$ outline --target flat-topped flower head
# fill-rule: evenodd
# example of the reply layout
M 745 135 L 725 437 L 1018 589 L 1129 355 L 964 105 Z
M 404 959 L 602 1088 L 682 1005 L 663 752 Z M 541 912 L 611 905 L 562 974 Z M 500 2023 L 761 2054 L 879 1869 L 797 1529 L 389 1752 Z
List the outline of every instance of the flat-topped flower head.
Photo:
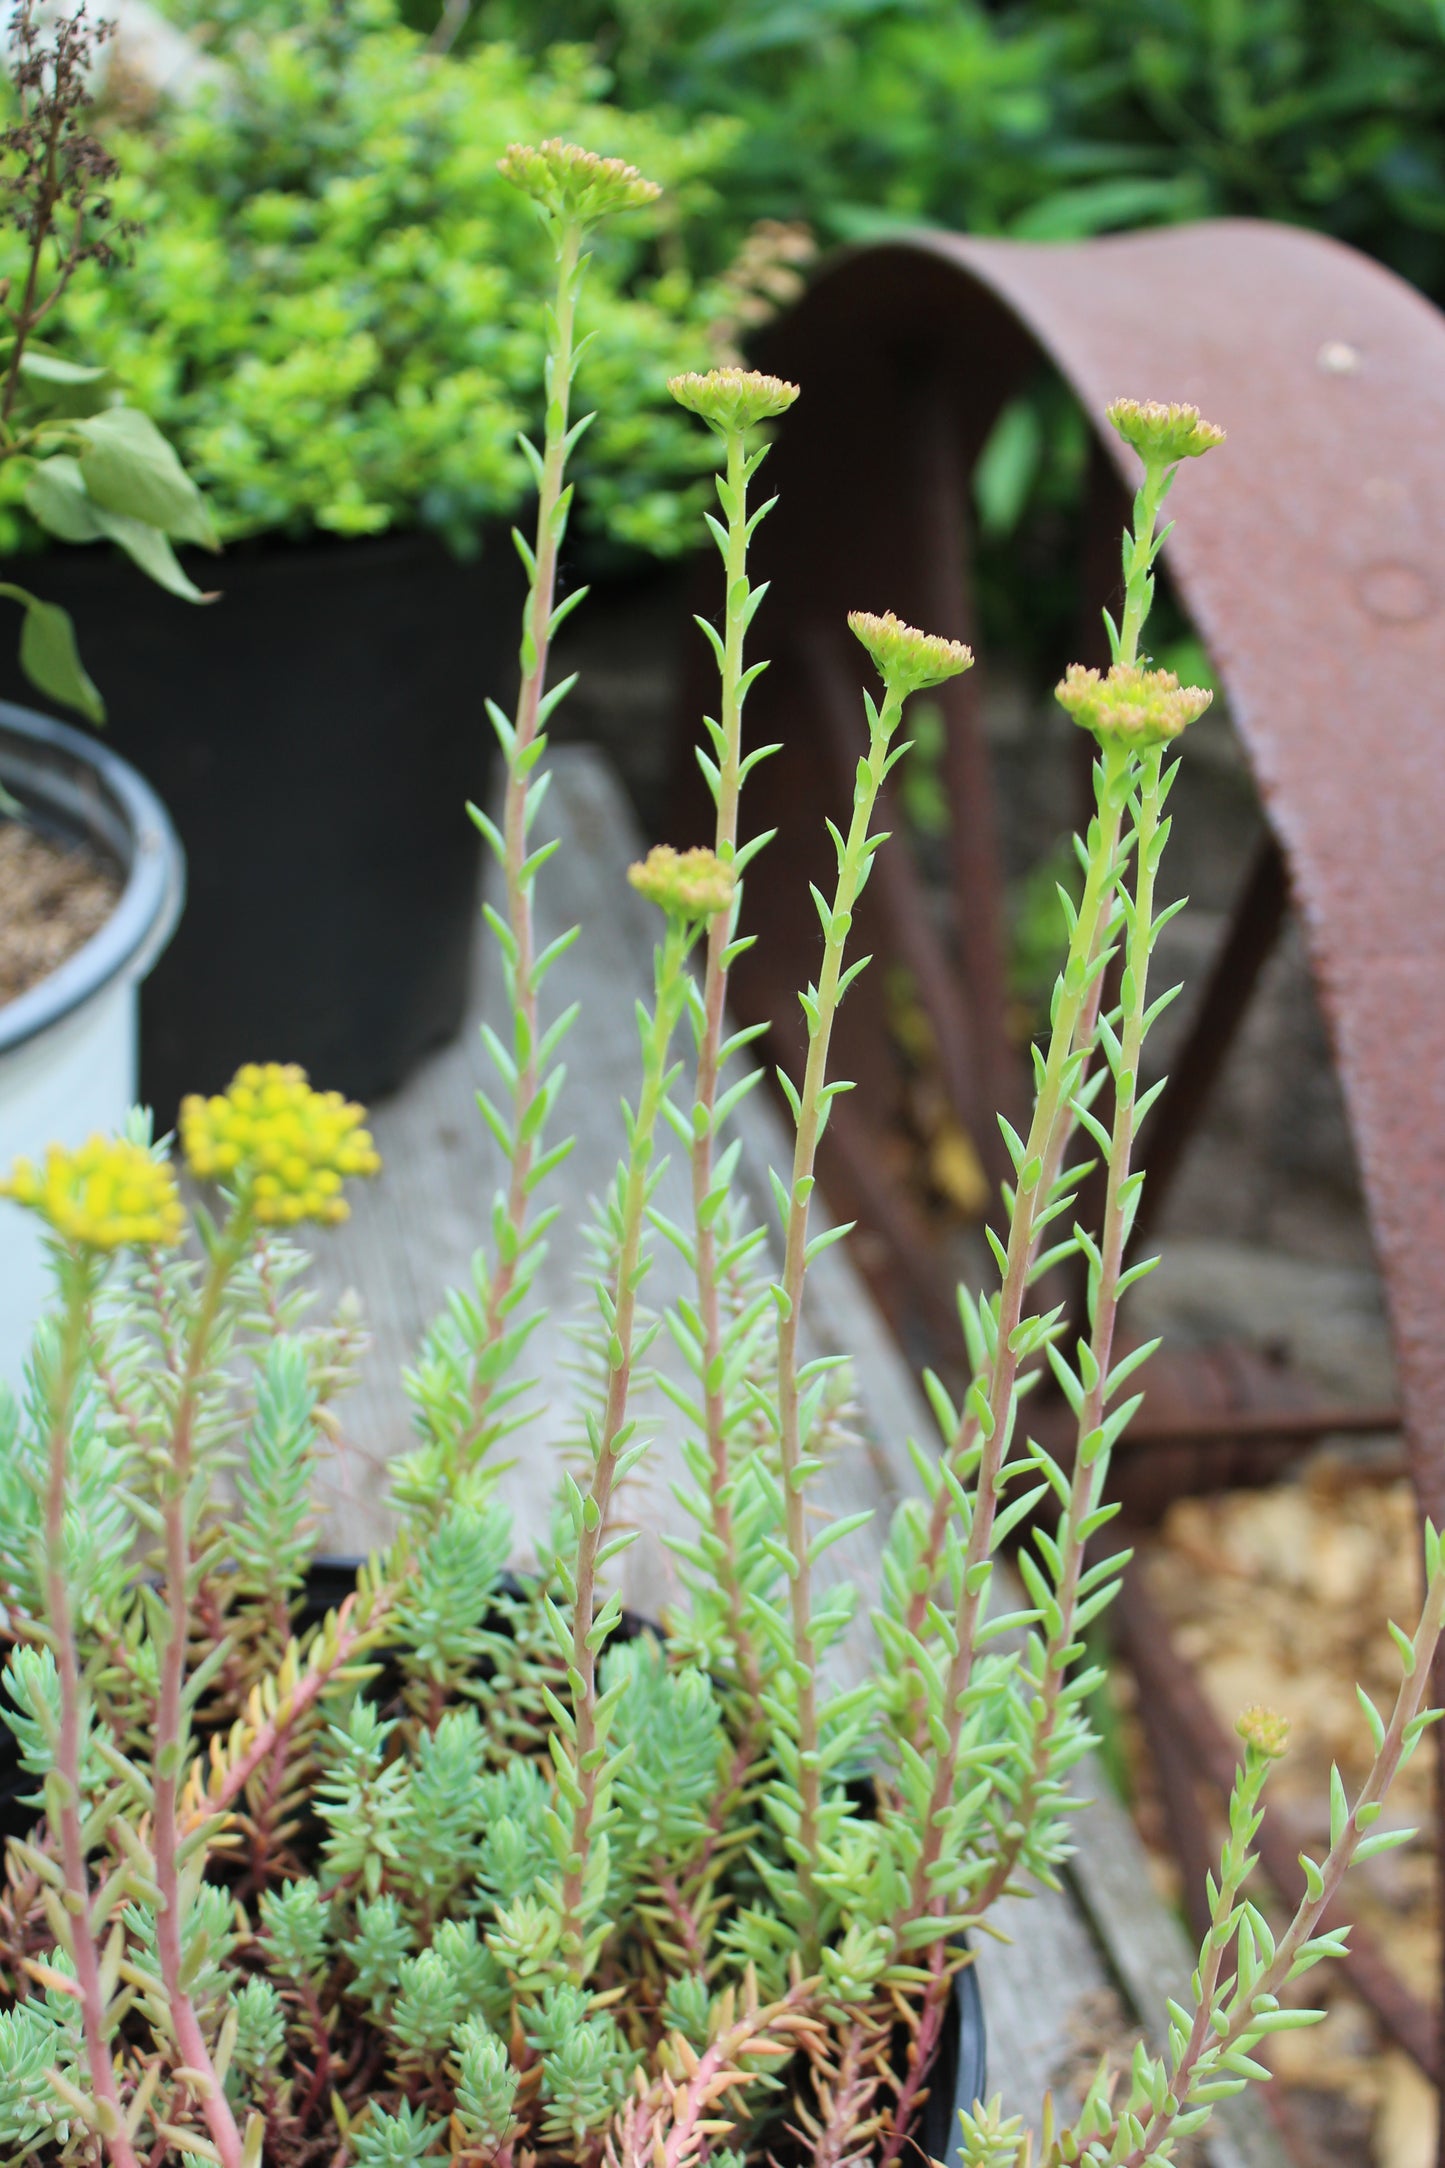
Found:
M 698 847 L 680 853 L 670 846 L 654 845 L 645 861 L 631 865 L 628 874 L 630 885 L 671 917 L 690 922 L 705 921 L 730 907 L 736 882 L 731 868 L 723 864 L 712 850 Z
M 848 613 L 848 625 L 872 657 L 887 686 L 906 694 L 937 684 L 970 668 L 975 658 L 967 645 L 905 625 L 892 611 L 879 615 L 859 611 Z
M 290 1226 L 306 1220 L 333 1224 L 346 1218 L 350 1209 L 342 1193 L 345 1178 L 377 1173 L 381 1162 L 364 1124 L 365 1110 L 336 1092 L 313 1091 L 301 1067 L 271 1063 L 243 1065 L 224 1094 L 186 1097 L 180 1110 L 180 1133 L 187 1161 L 194 1175 L 229 1182 L 248 1199 L 257 1222 Z
M 641 208 L 656 200 L 662 192 L 659 185 L 648 180 L 635 167 L 618 158 L 603 157 L 555 137 L 535 146 L 512 144 L 497 164 L 503 175 L 553 214 L 589 224 L 614 213 Z
M 778 377 L 738 367 L 723 367 L 701 374 L 691 372 L 669 379 L 668 389 L 674 399 L 722 434 L 736 434 L 785 412 L 799 396 L 799 386 Z
M 1226 441 L 1225 430 L 1203 419 L 1196 405 L 1117 399 L 1106 408 L 1106 416 L 1119 435 L 1139 453 L 1146 463 L 1173 464 L 1187 457 L 1198 457 Z
M 1115 663 L 1106 674 L 1077 664 L 1071 665 L 1056 690 L 1056 698 L 1073 719 L 1100 739 L 1122 740 L 1139 746 L 1159 744 L 1174 739 L 1210 706 L 1213 694 L 1207 689 L 1183 686 L 1172 671 Z
M 1236 1733 L 1245 1743 L 1270 1759 L 1280 1759 L 1287 1751 L 1290 1727 L 1288 1721 L 1275 1711 L 1264 1705 L 1254 1705 L 1241 1712 L 1235 1723 Z
M 126 1246 L 175 1246 L 183 1236 L 184 1216 L 171 1169 L 142 1146 L 126 1139 L 94 1134 L 77 1148 L 51 1145 L 40 1168 L 28 1158 L 19 1158 L 0 1184 L 0 1193 L 34 1211 L 61 1237 L 80 1246 L 110 1252 Z

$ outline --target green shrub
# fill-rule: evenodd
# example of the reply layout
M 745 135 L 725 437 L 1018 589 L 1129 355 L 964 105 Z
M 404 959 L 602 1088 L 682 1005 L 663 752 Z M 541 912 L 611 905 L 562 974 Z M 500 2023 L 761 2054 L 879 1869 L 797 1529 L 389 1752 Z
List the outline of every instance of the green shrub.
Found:
M 715 242 L 722 251 L 758 216 L 810 219 L 830 241 L 921 218 L 956 228 L 1056 238 L 1232 211 L 1319 225 L 1383 259 L 1437 297 L 1445 296 L 1445 16 L 1434 0 L 1029 0 L 989 5 L 983 0 L 475 0 L 462 36 L 513 34 L 539 51 L 558 38 L 588 39 L 613 72 L 617 99 L 629 107 L 671 106 L 686 117 L 725 111 L 745 123 L 726 168 Z M 435 23 L 441 0 L 399 0 L 417 22 Z
M 536 419 L 542 279 L 534 215 L 497 174 L 496 158 L 513 139 L 577 133 L 660 174 L 670 188 L 666 210 L 637 212 L 599 240 L 585 327 L 597 335 L 582 365 L 581 396 L 603 414 L 579 457 L 579 488 L 590 519 L 613 538 L 660 552 L 676 547 L 694 509 L 686 488 L 706 459 L 663 390 L 668 376 L 693 359 L 715 301 L 688 270 L 677 238 L 731 135 L 725 123 L 679 129 L 605 106 L 601 69 L 578 48 L 534 62 L 499 44 L 441 63 L 397 20 L 389 0 L 356 0 L 342 12 L 319 0 L 202 10 L 214 23 L 211 50 L 226 72 L 197 105 L 120 131 L 119 209 L 145 223 L 144 246 L 111 278 L 81 277 L 46 330 L 59 348 L 105 364 L 174 441 L 207 491 L 224 539 L 262 532 L 365 534 L 419 522 L 465 550 L 489 516 L 515 508 L 528 484 L 515 433 Z M 26 539 L 17 487 L 0 504 L 0 547 Z M 19 243 L 6 236 L 5 271 Z

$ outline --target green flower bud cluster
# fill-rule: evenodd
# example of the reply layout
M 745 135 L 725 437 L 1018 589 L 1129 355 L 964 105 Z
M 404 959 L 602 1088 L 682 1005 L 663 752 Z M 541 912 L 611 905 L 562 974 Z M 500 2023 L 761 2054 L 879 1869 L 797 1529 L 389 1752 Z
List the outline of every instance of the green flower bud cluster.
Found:
M 963 643 L 921 631 L 900 621 L 892 611 L 880 615 L 856 610 L 848 614 L 848 626 L 869 653 L 886 684 L 903 695 L 934 686 L 973 667 L 973 652 Z
M 628 879 L 633 888 L 668 914 L 683 922 L 702 922 L 728 909 L 732 899 L 734 882 L 731 872 L 710 849 L 694 848 L 680 853 L 668 845 L 653 846 L 646 860 L 629 868 Z
M 1119 436 L 1147 461 L 1171 465 L 1183 459 L 1200 456 L 1226 442 L 1226 431 L 1202 418 L 1198 408 L 1192 404 L 1120 399 L 1113 401 L 1104 412 Z
M 1181 686 L 1174 672 L 1116 663 L 1105 673 L 1071 664 L 1055 695 L 1067 713 L 1102 742 L 1113 739 L 1143 746 L 1167 744 L 1208 709 L 1213 695 L 1206 689 Z
M 783 414 L 799 397 L 799 387 L 783 379 L 752 370 L 731 367 L 715 369 L 704 374 L 685 373 L 669 379 L 668 390 L 677 403 L 700 417 L 722 437 L 741 434 Z
M 644 207 L 658 198 L 662 190 L 624 160 L 600 156 L 577 145 L 553 137 L 536 146 L 513 144 L 498 162 L 500 173 L 557 219 L 588 226 L 607 216 Z

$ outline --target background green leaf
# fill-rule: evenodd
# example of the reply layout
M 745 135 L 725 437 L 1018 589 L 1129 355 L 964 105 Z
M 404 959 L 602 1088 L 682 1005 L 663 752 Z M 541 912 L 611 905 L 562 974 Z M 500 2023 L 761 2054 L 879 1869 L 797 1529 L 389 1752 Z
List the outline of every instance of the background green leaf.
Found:
M 164 532 L 145 521 L 96 505 L 88 492 L 80 463 L 59 453 L 37 464 L 27 479 L 25 505 L 42 528 L 59 539 L 78 545 L 106 538 L 115 541 L 154 582 L 180 598 L 196 604 L 216 599 L 197 587 L 180 564 Z
M 201 493 L 183 468 L 174 450 L 149 417 L 136 408 L 115 405 L 76 423 L 76 432 L 85 440 L 79 463 L 88 494 L 99 508 L 144 522 L 168 535 L 211 548 L 219 547 L 214 527 Z
M 0 583 L 0 594 L 18 602 L 24 611 L 18 654 L 22 669 L 41 692 L 77 710 L 96 725 L 104 722 L 106 710 L 102 697 L 81 662 L 71 618 L 61 606 L 46 602 L 13 583 Z

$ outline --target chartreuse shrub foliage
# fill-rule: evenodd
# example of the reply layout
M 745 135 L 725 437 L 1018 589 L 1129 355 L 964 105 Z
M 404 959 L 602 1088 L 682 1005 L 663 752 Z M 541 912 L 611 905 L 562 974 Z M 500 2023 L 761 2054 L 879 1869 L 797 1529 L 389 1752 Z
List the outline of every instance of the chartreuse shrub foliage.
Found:
M 1279 218 L 1325 229 L 1377 256 L 1440 300 L 1445 298 L 1445 17 L 1429 0 L 1052 0 L 514 0 L 478 0 L 458 9 L 458 41 L 513 35 L 537 53 L 560 41 L 585 41 L 610 69 L 618 101 L 633 108 L 736 115 L 743 126 L 720 178 L 715 245 L 729 252 L 749 219 L 808 219 L 823 239 L 853 238 L 907 220 L 1048 239 L 1226 213 Z M 406 18 L 432 29 L 445 0 L 399 0 Z
M 527 1358 L 564 1140 L 554 1130 L 569 1015 L 549 999 L 549 972 L 575 935 L 538 949 L 532 904 L 551 852 L 537 823 L 546 777 L 556 562 L 568 523 L 586 244 L 603 219 L 646 210 L 656 190 L 632 167 L 550 141 L 504 154 L 506 178 L 540 209 L 554 268 L 541 444 L 524 451 L 538 490 L 516 708 L 490 711 L 507 770 L 499 817 L 475 814 L 498 864 L 494 930 L 512 1016 L 481 1108 L 505 1163 L 484 1246 L 409 1375 L 416 1435 L 392 1473 L 396 1536 L 319 1622 L 302 1607 L 313 1542 L 306 1479 L 357 1351 L 354 1319 L 309 1323 L 297 1226 L 336 1219 L 377 1158 L 358 1109 L 271 1065 L 182 1110 L 181 1152 L 211 1193 L 185 1242 L 171 1158 L 144 1127 L 14 1168 L 3 1186 L 51 1230 L 59 1305 L 39 1334 L 24 1397 L 0 1401 L 0 1587 L 7 1644 L 3 1710 L 21 1775 L 0 1914 L 0 2158 L 36 2161 L 465 2164 L 736 2168 L 773 2159 L 893 2168 L 908 2152 L 970 1929 L 1002 1894 L 1050 1877 L 1068 1849 L 1069 1776 L 1089 1743 L 1083 1634 L 1119 1585 L 1105 1484 L 1150 1349 L 1117 1346 L 1118 1302 L 1149 1264 L 1124 1262 L 1143 1177 L 1131 1167 L 1144 1039 L 1168 996 L 1148 984 L 1176 743 L 1209 699 L 1151 662 L 1145 643 L 1164 504 L 1183 465 L 1222 441 L 1193 408 L 1120 400 L 1109 413 L 1141 465 L 1109 670 L 1069 670 L 1057 697 L 1095 742 L 1094 797 L 1026 1135 L 1014 1132 L 991 1290 L 959 1296 L 974 1372 L 960 1406 L 928 1380 L 939 1437 L 915 1444 L 919 1491 L 879 1539 L 872 1664 L 833 1670 L 860 1594 L 818 1568 L 861 1527 L 826 1510 L 839 1378 L 804 1346 L 810 1261 L 837 1235 L 812 1213 L 815 1149 L 842 1081 L 828 1069 L 833 1020 L 866 959 L 849 953 L 853 912 L 883 838 L 872 823 L 914 696 L 970 665 L 968 650 L 879 613 L 849 618 L 866 660 L 866 750 L 837 824 L 801 1073 L 782 1080 L 795 1125 L 791 1161 L 773 1173 L 776 1229 L 751 1223 L 735 1190 L 730 1115 L 755 1081 L 725 1005 L 747 867 L 768 839 L 747 834 L 745 709 L 759 467 L 798 386 L 737 369 L 676 376 L 671 392 L 717 440 L 718 696 L 699 752 L 718 815 L 709 849 L 653 851 L 630 877 L 658 911 L 653 993 L 637 1007 L 638 1067 L 615 1180 L 601 1202 L 582 1451 L 562 1475 L 548 1556 L 516 1582 L 497 1470 L 542 1404 Z M 1313 2020 L 1289 1990 L 1343 1935 L 1322 1923 L 1350 1863 L 1400 1839 L 1378 1823 L 1388 1783 L 1431 1719 L 1423 1698 L 1445 1602 L 1439 1539 L 1427 1533 L 1428 1590 L 1388 1712 L 1362 1702 L 1375 1760 L 1354 1801 L 1333 1781 L 1327 1843 L 1289 1925 L 1275 1934 L 1248 1892 L 1252 1843 L 1285 1726 L 1263 1709 L 1241 1717 L 1242 1756 L 1190 2008 L 1170 2005 L 1165 2048 L 1097 2078 L 1072 2126 L 1043 2122 L 1046 2163 L 1157 2164 L 1253 2076 L 1269 2035 Z M 691 1288 L 664 1321 L 684 1361 L 670 1399 L 691 1533 L 676 1545 L 683 1591 L 663 1638 L 622 1621 L 614 1565 L 634 1539 L 619 1491 L 654 1449 L 638 1423 L 648 1259 L 663 1240 L 681 1252 Z M 1033 2143 L 996 2105 L 972 2104 L 961 2131 L 969 2168 L 1022 2168 Z M 1072 1451 L 1057 1462 L 1027 1435 L 1022 1395 L 1047 1364 L 1077 1419 Z M 656 1207 L 663 1148 L 689 1157 L 693 1208 L 674 1225 Z M 1081 1261 L 1089 1295 L 1081 1324 L 1043 1306 L 1051 1265 Z M 1098 1221 L 1075 1223 L 1082 1174 L 1096 1160 L 1108 1178 Z M 1011 1536 L 1027 1593 L 1011 1613 L 994 1569 Z
M 107 125 L 106 144 L 120 162 L 114 205 L 143 235 L 105 277 L 77 276 L 47 327 L 58 352 L 104 364 L 170 437 L 205 488 L 223 540 L 259 534 L 358 536 L 418 524 L 467 549 L 489 519 L 516 510 L 529 483 L 516 432 L 536 419 L 544 295 L 527 211 L 497 173 L 497 156 L 518 136 L 580 135 L 642 162 L 668 185 L 665 205 L 640 207 L 599 236 L 587 294 L 582 383 L 600 419 L 577 464 L 589 520 L 618 540 L 666 553 L 693 533 L 704 450 L 665 396 L 666 379 L 694 358 L 717 298 L 690 270 L 679 237 L 732 130 L 723 121 L 681 126 L 606 105 L 604 72 L 576 47 L 535 61 L 500 43 L 440 63 L 386 0 L 249 0 L 226 8 L 180 1 L 170 12 L 202 35 L 216 74 L 188 103 L 163 105 L 139 127 Z M 9 490 L 0 548 L 34 537 L 17 489 Z M 16 271 L 18 242 L 0 252 L 0 273 Z

